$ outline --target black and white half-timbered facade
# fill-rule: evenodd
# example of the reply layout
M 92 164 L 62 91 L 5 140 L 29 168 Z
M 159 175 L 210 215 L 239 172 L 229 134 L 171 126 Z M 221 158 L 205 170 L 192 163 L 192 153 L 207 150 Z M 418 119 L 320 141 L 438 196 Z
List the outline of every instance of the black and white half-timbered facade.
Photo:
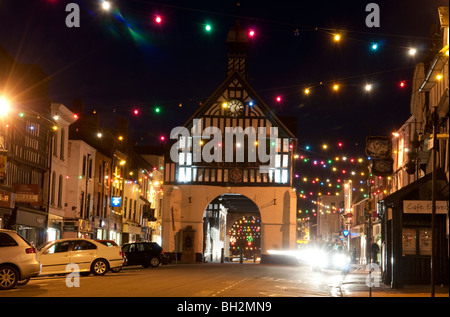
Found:
M 223 195 L 241 195 L 252 201 L 258 207 L 261 226 L 261 243 L 260 247 L 261 261 L 268 259 L 270 250 L 287 250 L 296 248 L 296 214 L 297 202 L 295 193 L 292 188 L 293 152 L 296 147 L 297 139 L 275 115 L 248 83 L 246 61 L 248 40 L 246 31 L 238 24 L 229 31 L 227 39 L 228 52 L 227 75 L 225 80 L 208 99 L 183 126 L 173 129 L 170 137 L 176 141 L 166 156 L 163 209 L 163 249 L 167 252 L 174 252 L 180 254 L 182 259 L 188 262 L 202 261 L 206 256 L 204 247 L 205 243 L 204 222 L 207 217 L 205 213 L 212 202 Z M 223 235 L 224 228 L 230 228 L 231 223 L 223 224 L 214 221 L 221 230 L 215 243 L 219 251 L 222 247 L 227 257 L 230 246 L 228 231 Z M 241 214 L 247 211 L 240 209 Z

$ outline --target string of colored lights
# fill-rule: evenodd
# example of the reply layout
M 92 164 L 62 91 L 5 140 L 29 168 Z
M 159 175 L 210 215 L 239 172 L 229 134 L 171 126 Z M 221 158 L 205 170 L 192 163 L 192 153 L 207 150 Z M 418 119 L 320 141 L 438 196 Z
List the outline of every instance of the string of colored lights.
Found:
M 234 14 L 230 14 L 189 7 L 185 7 L 156 2 L 136 0 L 132 0 L 120 4 L 120 8 L 131 11 L 146 11 L 142 13 L 145 16 L 150 16 L 154 24 L 162 25 L 166 21 L 158 8 L 163 7 L 176 10 L 194 11 L 201 13 L 205 13 L 212 16 L 222 16 L 237 17 L 241 20 L 252 21 L 258 21 L 263 23 L 283 25 L 296 28 L 289 31 L 298 36 L 300 32 L 307 31 L 318 31 L 331 37 L 334 42 L 340 43 L 344 40 L 353 41 L 364 42 L 368 43 L 371 51 L 377 51 L 381 48 L 380 44 L 372 40 L 373 35 L 377 36 L 406 38 L 429 39 L 428 37 L 422 37 L 389 33 L 378 33 L 357 31 L 349 29 L 340 30 L 333 28 L 317 26 L 300 25 L 284 21 L 278 21 Z M 413 67 L 413 65 L 408 67 L 400 68 L 373 73 L 369 73 L 332 80 L 324 80 L 314 83 L 297 83 L 288 87 L 273 87 L 269 88 L 280 90 L 292 87 L 304 87 L 302 90 L 305 95 L 309 95 L 313 92 L 313 88 L 320 86 L 330 86 L 332 92 L 336 92 L 346 87 L 351 87 L 358 86 L 362 87 L 363 91 L 370 92 L 374 89 L 374 83 L 344 83 L 344 81 L 353 78 L 361 78 L 383 73 L 397 71 Z M 119 10 L 119 6 L 112 1 L 103 0 L 99 0 L 100 6 L 105 12 L 112 12 L 120 16 L 120 20 L 131 30 L 133 30 L 130 24 Z M 406 50 L 411 57 L 417 54 L 417 48 L 389 44 L 389 46 Z M 206 97 L 192 97 L 184 100 L 173 101 L 181 108 L 183 103 L 189 100 L 204 100 Z M 371 40 L 364 40 L 346 35 L 349 34 L 370 34 Z M 214 27 L 211 23 L 202 23 L 205 31 L 209 32 L 213 31 Z M 257 31 L 253 28 L 249 28 L 248 36 L 252 38 L 257 36 Z M 400 88 L 404 88 L 408 85 L 406 80 L 394 83 Z M 277 95 L 274 100 L 280 104 L 283 100 L 283 96 Z M 156 106 L 142 102 L 141 107 L 146 108 Z M 142 5 L 138 8 L 133 7 L 130 3 L 134 2 Z M 129 105 L 115 105 L 115 108 L 129 107 Z M 162 100 L 159 104 L 166 104 L 170 102 Z M 111 109 L 110 105 L 104 107 Z M 387 47 L 387 44 L 382 45 Z

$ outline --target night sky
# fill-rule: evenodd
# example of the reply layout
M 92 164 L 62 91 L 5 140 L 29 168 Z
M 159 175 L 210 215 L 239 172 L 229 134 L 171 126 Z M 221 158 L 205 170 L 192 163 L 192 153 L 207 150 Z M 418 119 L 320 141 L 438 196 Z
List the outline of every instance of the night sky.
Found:
M 370 135 L 388 135 L 410 116 L 409 107 L 414 66 L 429 50 L 431 25 L 438 21 L 437 6 L 449 4 L 445 1 L 430 0 L 375 1 L 380 6 L 380 28 L 368 28 L 365 23 L 367 4 L 374 1 L 266 1 L 242 0 L 238 8 L 235 1 L 144 1 L 134 0 L 112 1 L 114 9 L 109 12 L 102 11 L 98 0 L 67 1 L 59 0 L 2 0 L 0 4 L 0 44 L 21 63 L 38 64 L 51 78 L 49 93 L 52 100 L 70 106 L 73 99 L 82 99 L 89 111 L 97 110 L 105 124 L 113 124 L 115 115 L 129 116 L 134 138 L 142 144 L 158 142 L 161 134 L 168 135 L 172 128 L 183 124 L 225 79 L 226 53 L 225 41 L 228 30 L 235 25 L 238 14 L 242 26 L 255 29 L 257 35 L 249 40 L 248 67 L 250 84 L 277 115 L 297 117 L 299 149 L 309 145 L 318 152 L 321 144 L 326 142 L 332 148 L 339 141 L 344 142 L 344 151 L 364 153 L 365 138 Z M 66 15 L 65 7 L 68 2 L 78 3 L 81 9 L 81 28 L 68 28 L 65 24 Z M 343 35 L 341 41 L 335 44 L 332 34 L 337 31 Z M 408 47 L 417 47 L 418 53 L 413 58 L 408 55 Z M 363 88 L 366 82 L 373 83 L 373 89 L 368 95 Z M 155 14 L 161 14 L 163 21 L 160 25 L 153 23 Z M 336 81 L 341 85 L 337 94 L 330 86 Z M 205 23 L 210 23 L 213 29 L 210 33 L 204 30 Z M 303 89 L 312 86 L 310 95 L 304 96 Z M 371 50 L 371 44 L 377 42 L 379 48 L 375 51 Z M 137 117 L 131 113 L 136 107 L 141 112 Z M 399 83 L 406 80 L 406 87 L 400 90 Z M 282 96 L 282 103 L 275 102 L 276 95 Z M 162 110 L 156 115 L 153 109 L 158 106 Z

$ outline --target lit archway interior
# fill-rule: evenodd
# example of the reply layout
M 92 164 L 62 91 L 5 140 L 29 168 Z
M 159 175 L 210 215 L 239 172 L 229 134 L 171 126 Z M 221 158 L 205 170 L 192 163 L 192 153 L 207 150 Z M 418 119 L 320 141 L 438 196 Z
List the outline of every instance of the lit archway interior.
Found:
M 239 260 L 241 252 L 245 259 L 255 259 L 260 257 L 261 249 L 261 218 L 259 210 L 255 203 L 250 199 L 243 195 L 237 194 L 224 194 L 217 197 L 208 204 L 205 210 L 203 218 L 203 259 L 207 262 L 214 262 Z
M 229 254 L 231 258 L 240 258 L 241 254 L 244 259 L 256 259 L 260 257 L 261 249 L 261 222 L 259 217 L 253 216 L 244 216 L 236 221 L 232 226 L 228 232 L 229 240 Z

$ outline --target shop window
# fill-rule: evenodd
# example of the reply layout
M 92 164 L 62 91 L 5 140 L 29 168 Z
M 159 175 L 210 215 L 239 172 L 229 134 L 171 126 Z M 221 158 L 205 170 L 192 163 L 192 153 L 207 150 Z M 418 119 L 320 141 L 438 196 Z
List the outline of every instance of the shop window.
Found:
M 418 229 L 412 228 L 403 228 L 402 233 L 402 255 L 408 255 L 431 256 L 431 243 L 432 237 L 430 228 L 422 228 Z
M 416 230 L 414 229 L 409 229 L 403 228 L 402 231 L 402 255 L 416 255 Z
M 431 251 L 432 239 L 431 229 L 420 229 L 419 232 L 419 255 L 431 255 Z

